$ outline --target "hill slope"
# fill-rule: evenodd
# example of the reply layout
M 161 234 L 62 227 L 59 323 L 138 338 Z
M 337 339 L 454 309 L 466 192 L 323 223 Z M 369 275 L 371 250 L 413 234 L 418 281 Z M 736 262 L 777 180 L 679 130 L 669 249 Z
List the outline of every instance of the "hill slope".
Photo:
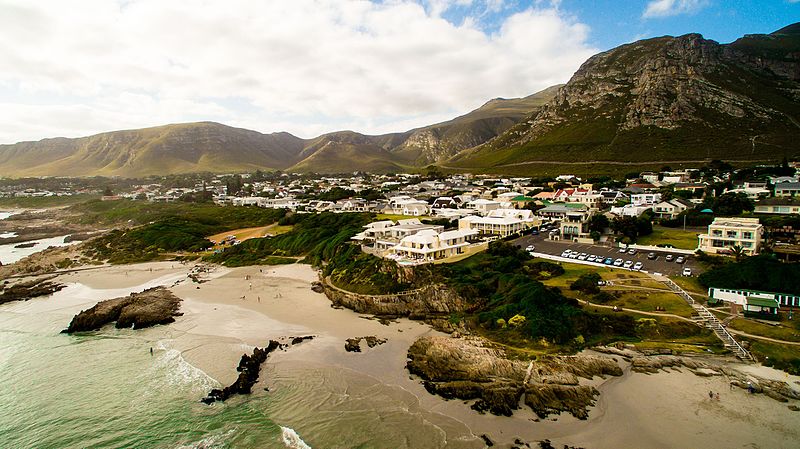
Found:
M 211 122 L 177 124 L 144 129 L 109 132 L 76 139 L 58 138 L 0 146 L 0 176 L 137 176 L 206 171 L 227 172 L 277 169 L 308 172 L 336 173 L 358 170 L 382 172 L 399 171 L 445 159 L 462 150 L 482 143 L 501 134 L 553 96 L 556 89 L 552 88 L 522 99 L 494 99 L 476 110 L 450 121 L 402 133 L 368 136 L 348 131 L 329 133 L 313 139 L 302 139 L 287 133 L 264 134 Z
M 800 154 L 796 141 L 800 131 L 800 43 L 796 24 L 769 35 L 748 35 L 728 45 L 721 45 L 696 34 L 649 39 L 628 44 L 594 56 L 586 61 L 554 98 L 538 111 L 499 137 L 477 148 L 458 154 L 445 165 L 469 169 L 524 172 L 532 170 L 531 166 L 557 161 L 595 163 L 599 161 L 632 163 L 663 162 L 712 158 L 735 160 L 773 160 Z
M 104 175 L 134 176 L 205 171 L 220 172 L 262 168 L 280 169 L 293 165 L 304 146 L 303 140 L 287 133 L 262 134 L 257 132 L 209 122 L 203 122 L 161 126 L 137 130 L 109 132 L 77 139 L 58 138 L 0 146 L 0 174 L 15 176 L 81 176 Z

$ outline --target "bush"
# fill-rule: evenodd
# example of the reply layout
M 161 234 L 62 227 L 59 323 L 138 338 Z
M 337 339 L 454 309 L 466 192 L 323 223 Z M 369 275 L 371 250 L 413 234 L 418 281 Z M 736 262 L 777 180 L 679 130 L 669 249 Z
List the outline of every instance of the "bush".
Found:
M 586 294 L 596 294 L 600 292 L 600 288 L 598 287 L 598 283 L 602 280 L 601 276 L 595 272 L 591 273 L 583 274 L 570 285 L 570 289 L 579 291 Z

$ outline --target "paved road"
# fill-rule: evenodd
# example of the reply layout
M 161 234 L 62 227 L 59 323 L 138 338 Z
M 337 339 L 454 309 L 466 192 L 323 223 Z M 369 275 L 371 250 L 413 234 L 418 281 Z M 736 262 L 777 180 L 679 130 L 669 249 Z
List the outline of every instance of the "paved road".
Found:
M 624 261 L 631 260 L 635 263 L 639 260 L 643 265 L 643 270 L 669 275 L 681 275 L 685 266 L 691 268 L 693 276 L 698 275 L 702 271 L 693 256 L 684 256 L 688 260 L 683 264 L 679 264 L 673 261 L 668 263 L 665 258 L 668 254 L 672 254 L 675 259 L 679 254 L 671 253 L 668 250 L 655 252 L 658 257 L 654 260 L 648 260 L 646 251 L 637 251 L 634 255 L 618 253 L 618 248 L 597 244 L 580 244 L 568 241 L 553 241 L 548 239 L 545 234 L 537 235 L 527 235 L 516 239 L 512 243 L 523 248 L 534 244 L 536 252 L 559 256 L 564 250 L 569 249 L 583 253 L 598 255 L 605 258 L 610 257 L 614 259 L 620 258 Z

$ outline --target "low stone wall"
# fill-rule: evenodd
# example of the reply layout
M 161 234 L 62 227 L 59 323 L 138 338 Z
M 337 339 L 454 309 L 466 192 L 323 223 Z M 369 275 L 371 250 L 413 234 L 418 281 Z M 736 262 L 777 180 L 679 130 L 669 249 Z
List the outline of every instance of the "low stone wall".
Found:
M 366 313 L 377 315 L 405 316 L 416 319 L 422 319 L 432 316 L 439 316 L 467 310 L 468 305 L 456 292 L 446 286 L 440 284 L 432 285 L 419 289 L 387 295 L 368 295 L 355 293 L 344 290 L 331 284 L 330 279 L 322 279 L 322 285 L 324 292 L 334 305 L 344 307 L 359 313 Z

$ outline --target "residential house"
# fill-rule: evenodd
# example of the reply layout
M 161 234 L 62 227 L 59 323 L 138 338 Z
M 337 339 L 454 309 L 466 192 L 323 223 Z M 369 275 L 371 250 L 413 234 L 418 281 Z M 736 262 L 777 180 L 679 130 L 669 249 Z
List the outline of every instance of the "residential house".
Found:
M 546 206 L 536 212 L 538 216 L 551 219 L 562 219 L 569 213 L 575 211 L 588 211 L 589 207 L 584 204 L 576 203 L 554 203 Z
M 630 196 L 631 202 L 630 204 L 634 206 L 649 206 L 651 207 L 661 201 L 661 193 L 637 193 Z
M 656 204 L 652 207 L 655 216 L 662 219 L 674 219 L 682 212 L 695 206 L 690 202 L 681 198 L 674 198 L 668 201 L 663 201 Z
M 497 201 L 480 198 L 467 203 L 467 208 L 471 209 L 483 216 L 487 216 L 490 211 L 501 208 L 501 203 Z
M 755 203 L 755 213 L 788 215 L 789 214 L 800 214 L 800 199 L 792 197 L 775 197 L 773 198 L 766 198 Z
M 783 182 L 775 184 L 774 189 L 776 197 L 785 197 L 800 196 L 800 182 Z
M 467 229 L 438 232 L 429 228 L 405 237 L 390 250 L 393 258 L 404 259 L 421 262 L 430 262 L 455 256 L 464 253 L 466 247 L 470 245 L 472 240 L 479 232 Z
M 707 253 L 718 254 L 730 253 L 734 246 L 741 247 L 745 255 L 757 255 L 762 246 L 763 228 L 758 218 L 716 217 L 708 227 L 708 233 L 699 235 L 698 249 Z
M 574 209 L 566 213 L 566 214 L 562 219 L 559 226 L 559 235 L 560 239 L 565 240 L 587 242 L 592 241 L 588 227 L 590 218 L 592 214 L 590 210 L 574 210 Z

